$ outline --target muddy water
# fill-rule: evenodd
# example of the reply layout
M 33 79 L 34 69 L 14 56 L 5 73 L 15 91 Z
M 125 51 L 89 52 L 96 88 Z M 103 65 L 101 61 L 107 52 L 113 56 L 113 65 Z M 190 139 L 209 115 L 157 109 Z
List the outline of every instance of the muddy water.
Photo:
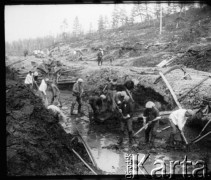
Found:
M 200 153 L 190 153 L 187 155 L 187 153 L 183 151 L 174 151 L 176 150 L 168 151 L 165 149 L 154 148 L 150 148 L 142 150 L 131 151 L 131 147 L 128 146 L 128 138 L 124 138 L 123 146 L 121 149 L 117 144 L 117 136 L 109 132 L 103 134 L 98 132 L 90 131 L 89 120 L 87 116 L 77 117 L 77 115 L 69 117 L 70 103 L 72 98 L 69 91 L 62 91 L 63 111 L 69 118 L 68 123 L 62 125 L 67 133 L 72 133 L 72 126 L 76 125 L 76 126 L 83 138 L 89 146 L 97 164 L 100 169 L 106 174 L 121 174 L 125 175 L 127 170 L 126 155 L 129 154 L 133 154 L 133 158 L 138 159 L 138 162 L 141 162 L 142 158 L 148 154 L 150 154 L 145 163 L 144 164 L 144 169 L 142 168 L 137 169 L 137 164 L 133 164 L 134 174 L 151 174 L 156 167 L 165 167 L 167 175 L 173 167 L 173 162 L 177 161 L 183 162 L 186 154 L 187 156 L 187 160 L 192 161 L 193 165 L 197 160 L 201 160 L 202 157 Z M 181 174 L 183 171 L 183 167 L 180 165 L 175 165 L 175 174 Z M 191 174 L 195 166 L 189 165 L 187 168 L 187 174 Z M 156 141 L 157 144 L 163 144 L 166 142 L 157 140 Z M 210 154 L 207 150 L 204 154 L 208 154 L 210 160 Z M 210 170 L 210 163 L 208 163 L 208 170 Z M 157 172 L 161 174 L 161 170 Z M 138 152 L 138 157 L 136 156 Z

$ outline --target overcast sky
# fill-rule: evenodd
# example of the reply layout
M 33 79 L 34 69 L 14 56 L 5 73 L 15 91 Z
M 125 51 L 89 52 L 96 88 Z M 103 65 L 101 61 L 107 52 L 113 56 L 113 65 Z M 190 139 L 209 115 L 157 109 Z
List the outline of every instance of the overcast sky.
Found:
M 114 8 L 114 4 L 95 5 L 91 4 L 85 5 L 19 5 L 5 6 L 5 40 L 8 42 L 12 42 L 12 41 L 21 39 L 41 37 L 49 34 L 54 35 L 62 32 L 60 27 L 64 19 L 66 18 L 69 26 L 69 30 L 71 33 L 73 23 L 76 16 L 78 16 L 80 23 L 85 31 L 88 31 L 90 26 L 90 22 L 92 22 L 93 28 L 97 29 L 97 22 L 100 15 L 107 15 L 109 20 L 110 20 L 112 12 Z M 133 4 L 122 5 L 120 6 L 124 6 L 129 13 Z
M 42 37 L 47 35 L 51 35 L 55 36 L 62 32 L 61 25 L 64 19 L 66 19 L 68 24 L 68 31 L 72 33 L 72 28 L 75 17 L 78 16 L 79 22 L 82 26 L 84 33 L 88 31 L 90 27 L 90 23 L 92 23 L 93 29 L 97 30 L 97 22 L 100 15 L 107 16 L 109 21 L 111 21 L 111 16 L 114 9 L 115 4 L 93 4 L 79 5 L 74 4 L 70 5 L 15 5 L 5 6 L 5 41 L 10 42 L 21 39 L 33 38 Z M 127 4 L 123 4 L 117 5 L 126 10 L 128 15 L 130 14 L 131 10 L 134 5 L 131 3 Z M 154 6 L 154 3 L 149 3 L 149 8 Z M 167 3 L 162 3 L 162 7 L 167 7 Z

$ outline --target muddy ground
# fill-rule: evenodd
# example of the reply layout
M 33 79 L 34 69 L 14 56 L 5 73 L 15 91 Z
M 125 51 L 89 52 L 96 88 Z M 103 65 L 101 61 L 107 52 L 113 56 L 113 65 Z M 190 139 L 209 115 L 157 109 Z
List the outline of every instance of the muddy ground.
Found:
M 72 71 L 63 75 L 61 79 L 68 76 L 74 79 L 80 77 L 85 80 L 84 88 L 86 97 L 83 102 L 83 110 L 84 114 L 82 117 L 76 116 L 70 116 L 70 107 L 73 100 L 71 93 L 72 84 L 68 84 L 59 86 L 61 90 L 62 110 L 69 118 L 67 125 L 63 124 L 61 125 L 67 133 L 71 133 L 72 126 L 76 125 L 83 137 L 89 145 L 93 154 L 96 159 L 99 168 L 103 170 L 103 174 L 125 174 L 126 165 L 125 162 L 125 157 L 126 153 L 140 153 L 142 156 L 147 153 L 151 153 L 150 161 L 147 166 L 149 171 L 153 169 L 153 164 L 156 159 L 162 159 L 168 162 L 172 160 L 183 160 L 186 154 L 189 160 L 201 159 L 207 162 L 209 172 L 211 168 L 210 161 L 210 136 L 199 143 L 193 146 L 188 150 L 184 150 L 181 145 L 176 149 L 169 147 L 167 141 L 170 131 L 169 129 L 157 135 L 154 146 L 143 145 L 144 137 L 144 133 L 140 133 L 132 147 L 128 146 L 127 134 L 125 133 L 124 144 L 121 148 L 116 144 L 119 136 L 119 122 L 113 119 L 109 119 L 102 123 L 95 123 L 90 120 L 88 115 L 90 110 L 87 100 L 87 97 L 94 91 L 102 90 L 105 85 L 107 77 L 118 78 L 118 83 L 123 82 L 125 78 L 132 79 L 136 82 L 136 87 L 132 94 L 136 102 L 136 111 L 134 119 L 133 128 L 134 132 L 135 132 L 142 127 L 142 121 L 138 118 L 141 114 L 143 110 L 143 106 L 146 101 L 151 100 L 156 101 L 162 104 L 161 110 L 171 110 L 177 107 L 171 95 L 162 81 L 155 85 L 153 84 L 158 75 L 158 68 L 146 68 L 110 66 L 109 62 L 105 62 L 103 67 L 98 67 L 96 62 L 90 61 L 83 61 L 75 62 L 63 61 L 63 69 L 71 69 Z M 188 80 L 182 79 L 183 75 L 184 75 L 182 71 L 176 70 L 166 76 L 174 90 L 177 97 L 186 92 L 187 90 L 206 76 L 208 73 L 191 69 L 186 69 L 192 79 Z M 194 104 L 199 104 L 202 97 L 210 97 L 211 87 L 211 79 L 208 80 L 186 97 L 181 100 L 181 105 L 185 108 L 192 108 Z M 185 134 L 189 142 L 197 136 L 201 128 L 195 129 L 186 127 Z M 160 129 L 167 126 L 166 120 L 162 120 L 159 125 Z M 177 173 L 181 173 L 181 168 L 177 168 Z M 86 172 L 83 167 L 82 171 L 86 174 Z M 168 68 L 164 68 L 160 70 L 164 71 Z M 211 129 L 210 125 L 207 129 Z M 30 58 L 29 61 L 26 63 L 30 63 Z
M 189 149 L 185 149 L 180 145 L 175 148 L 168 146 L 168 140 L 170 132 L 170 129 L 157 134 L 154 145 L 152 146 L 144 144 L 144 131 L 137 136 L 135 141 L 132 146 L 129 146 L 128 141 L 128 137 L 127 132 L 125 133 L 123 145 L 119 146 L 117 143 L 119 136 L 119 122 L 113 119 L 109 119 L 104 122 L 100 123 L 91 122 L 87 116 L 90 107 L 88 106 L 86 102 L 83 102 L 83 111 L 84 115 L 82 117 L 75 115 L 71 116 L 79 130 L 82 135 L 89 145 L 98 165 L 104 172 L 104 174 L 125 174 L 126 166 L 125 161 L 125 157 L 127 153 L 137 154 L 138 152 L 140 155 L 139 159 L 145 154 L 151 153 L 150 154 L 149 162 L 146 163 L 147 171 L 150 172 L 155 166 L 152 164 L 158 159 L 164 160 L 168 164 L 172 160 L 183 160 L 186 154 L 189 160 L 196 161 L 196 159 L 200 159 L 205 161 L 208 166 L 209 172 L 211 167 L 210 160 L 211 158 L 210 153 L 211 143 L 206 140 L 202 141 L 198 144 L 192 145 Z M 66 90 L 61 92 L 62 96 L 62 102 L 64 102 L 63 110 L 67 116 L 70 116 L 69 113 L 70 108 L 73 97 L 70 91 Z M 185 135 L 189 142 L 195 138 L 198 134 L 199 130 L 186 127 L 185 131 Z M 133 129 L 135 133 L 142 126 L 142 121 L 138 117 L 141 112 L 136 113 L 133 124 Z M 158 129 L 161 129 L 167 126 L 166 121 L 161 121 L 159 125 Z M 65 131 L 68 132 L 72 122 L 69 122 L 67 126 L 64 126 Z M 176 173 L 182 174 L 182 168 L 178 167 L 177 166 Z M 189 167 L 188 172 L 191 173 L 194 167 Z M 75 112 L 77 115 L 77 105 L 75 108 Z M 181 140 L 179 136 L 175 137 L 179 140 Z M 203 143 L 207 143 L 206 147 Z

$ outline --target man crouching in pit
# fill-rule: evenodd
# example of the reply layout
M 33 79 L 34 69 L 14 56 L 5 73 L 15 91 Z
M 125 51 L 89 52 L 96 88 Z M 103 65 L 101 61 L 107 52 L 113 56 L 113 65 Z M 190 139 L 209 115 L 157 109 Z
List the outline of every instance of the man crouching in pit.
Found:
M 118 107 L 117 107 L 119 112 L 120 112 L 119 118 L 120 122 L 120 131 L 121 129 L 120 137 L 118 141 L 118 144 L 121 145 L 123 141 L 123 139 L 125 127 L 126 125 L 127 129 L 129 138 L 129 145 L 133 144 L 132 143 L 133 138 L 132 135 L 132 122 L 133 110 L 133 106 L 129 96 L 128 97 L 124 91 L 120 92 L 118 92 L 115 99 L 116 102 Z
M 143 122 L 144 120 L 143 125 L 145 126 L 147 122 L 148 123 L 149 123 L 145 128 L 145 144 L 146 144 L 150 143 L 149 144 L 153 145 L 153 141 L 155 136 L 155 128 L 156 126 L 155 125 L 159 122 L 157 121 L 152 121 L 159 116 L 159 111 L 155 106 L 155 105 L 152 101 L 148 101 L 145 106 L 145 109 L 143 113 Z

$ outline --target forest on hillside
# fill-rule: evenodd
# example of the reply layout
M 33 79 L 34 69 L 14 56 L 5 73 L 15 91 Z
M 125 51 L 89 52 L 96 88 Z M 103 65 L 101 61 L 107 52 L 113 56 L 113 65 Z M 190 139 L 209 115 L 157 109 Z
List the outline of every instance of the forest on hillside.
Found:
M 130 33 L 130 31 L 135 29 L 139 30 L 149 28 L 159 28 L 160 30 L 165 29 L 172 32 L 181 29 L 185 29 L 183 37 L 183 41 L 193 41 L 195 37 L 200 37 L 206 36 L 208 32 L 206 27 L 207 23 L 211 20 L 209 16 L 210 12 L 210 7 L 206 4 L 183 4 L 169 3 L 167 7 L 163 8 L 160 4 L 156 4 L 153 8 L 149 8 L 150 3 L 144 4 L 134 4 L 131 10 L 130 15 L 127 15 L 126 10 L 119 5 L 115 5 L 112 14 L 112 19 L 113 20 L 109 21 L 107 16 L 103 17 L 102 15 L 99 16 L 98 25 L 98 30 L 93 30 L 91 22 L 89 32 L 84 33 L 82 23 L 81 25 L 78 18 L 76 15 L 73 25 L 73 29 L 70 29 L 66 19 L 63 20 L 62 25 L 60 23 L 61 33 L 56 36 L 49 35 L 44 37 L 40 37 L 35 39 L 24 39 L 10 43 L 6 42 L 6 55 L 23 55 L 29 54 L 34 50 L 38 50 L 49 49 L 53 48 L 57 45 L 63 43 L 67 44 L 77 42 L 86 39 L 99 39 L 101 40 L 110 32 L 122 31 L 129 32 L 128 36 L 134 37 L 134 34 Z M 195 34 L 191 36 L 187 33 L 194 30 Z

